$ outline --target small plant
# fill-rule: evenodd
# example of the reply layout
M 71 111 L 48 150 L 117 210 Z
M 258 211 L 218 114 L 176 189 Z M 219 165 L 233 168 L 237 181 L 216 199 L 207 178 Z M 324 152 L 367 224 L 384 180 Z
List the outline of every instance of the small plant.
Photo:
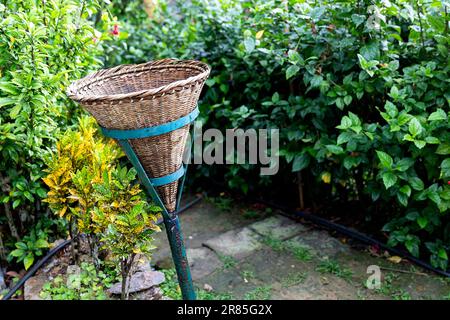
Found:
M 232 199 L 227 197 L 221 196 L 222 197 L 211 198 L 212 203 L 221 210 L 224 211 L 230 211 L 233 203 L 233 201 Z
M 251 270 L 243 270 L 241 274 L 241 275 L 244 280 L 244 281 L 248 282 L 250 280 L 254 279 L 256 277 L 254 272 Z
M 45 283 L 40 293 L 40 297 L 43 299 L 56 300 L 103 300 L 108 299 L 104 289 L 110 287 L 115 280 L 115 277 L 96 270 L 95 265 L 81 262 L 80 273 L 74 274 L 69 274 L 66 280 L 61 276 L 58 276 L 50 282 Z
M 27 271 L 33 263 L 37 257 L 42 256 L 45 250 L 49 248 L 48 237 L 48 233 L 44 230 L 40 229 L 40 224 L 37 224 L 31 231 L 28 235 L 24 236 L 22 240 L 15 243 L 16 249 L 10 252 L 9 257 L 10 261 L 15 258 L 17 262 L 22 262 Z
M 349 280 L 353 274 L 353 273 L 350 269 L 342 267 L 341 266 L 338 262 L 332 260 L 326 259 L 322 260 L 318 265 L 315 270 L 321 273 L 329 273 L 341 278 L 343 278 L 347 280 Z
M 244 300 L 269 300 L 271 297 L 272 286 L 262 286 L 256 288 L 251 291 L 246 293 L 244 297 Z
M 260 216 L 260 214 L 259 212 L 255 210 L 247 209 L 248 210 L 244 210 L 243 215 L 244 218 L 249 219 L 254 219 Z
M 176 271 L 173 267 L 169 269 L 165 269 L 159 270 L 164 273 L 165 279 L 165 280 L 161 285 L 160 283 L 160 288 L 163 295 L 172 299 L 177 300 L 181 300 L 182 298 L 181 292 L 177 279 Z
M 232 300 L 233 298 L 233 296 L 229 293 L 217 293 L 213 291 L 207 291 L 202 289 L 198 289 L 197 292 L 197 299 L 200 300 Z
M 236 259 L 235 259 L 231 256 L 225 255 L 221 255 L 220 253 L 219 258 L 222 262 L 223 263 L 223 267 L 224 269 L 228 269 L 236 267 L 237 263 Z
M 394 300 L 411 300 L 412 298 L 410 294 L 406 291 L 402 289 L 398 289 L 400 290 L 393 291 L 391 295 Z
M 291 273 L 289 274 L 281 280 L 281 285 L 285 288 L 293 286 L 295 286 L 304 282 L 307 276 L 307 273 L 303 272 L 298 272 L 294 273 Z
M 289 246 L 289 250 L 294 256 L 297 260 L 302 261 L 311 261 L 313 256 L 313 255 L 309 249 L 303 246 L 293 244 Z
M 271 236 L 268 236 L 263 238 L 263 243 L 268 246 L 272 248 L 274 251 L 279 252 L 283 251 L 286 249 L 286 245 L 285 244 L 282 240 L 275 238 Z
M 42 180 L 50 189 L 45 200 L 56 215 L 67 220 L 69 233 L 72 239 L 79 233 L 87 233 L 92 256 L 97 268 L 99 264 L 98 255 L 98 240 L 96 234 L 101 231 L 92 221 L 93 210 L 98 200 L 94 194 L 93 186 L 102 181 L 103 172 L 111 171 L 122 154 L 119 148 L 114 141 L 103 138 L 99 133 L 94 118 L 86 116 L 79 118 L 77 130 L 68 130 L 64 133 L 56 144 L 56 150 L 48 160 L 47 176 Z M 74 261 L 78 260 L 78 243 L 76 239 L 72 245 L 72 254 Z
M 129 299 L 129 293 L 130 277 L 132 273 L 131 267 L 137 254 L 150 256 L 151 251 L 156 248 L 152 245 L 152 234 L 160 229 L 156 223 L 157 219 L 157 215 L 161 210 L 158 206 L 148 205 L 138 185 L 132 186 L 131 182 L 135 180 L 136 174 L 136 169 L 118 168 L 109 173 L 104 171 L 102 184 L 94 185 L 95 194 L 98 200 L 97 206 L 94 210 L 93 217 L 94 226 L 103 231 L 101 240 L 104 244 L 104 248 L 110 250 L 113 256 L 119 261 L 121 270 L 122 280 L 122 288 L 121 299 Z

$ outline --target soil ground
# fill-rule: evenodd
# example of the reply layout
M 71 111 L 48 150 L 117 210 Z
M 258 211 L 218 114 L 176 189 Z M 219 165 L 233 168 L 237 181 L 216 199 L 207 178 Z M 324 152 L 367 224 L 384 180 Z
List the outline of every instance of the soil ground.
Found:
M 414 265 L 398 257 L 392 257 L 388 254 L 334 235 L 311 224 L 297 222 L 269 210 L 257 210 L 236 205 L 229 199 L 220 197 L 201 201 L 180 215 L 189 260 L 195 285 L 200 288 L 207 288 L 215 294 L 232 299 L 450 299 L 450 281 Z M 165 232 L 161 232 L 156 237 L 157 250 L 153 256 L 152 264 L 161 269 L 173 267 Z M 367 286 L 368 277 L 374 275 L 372 270 L 379 270 L 380 283 L 372 282 L 375 287 L 370 290 Z

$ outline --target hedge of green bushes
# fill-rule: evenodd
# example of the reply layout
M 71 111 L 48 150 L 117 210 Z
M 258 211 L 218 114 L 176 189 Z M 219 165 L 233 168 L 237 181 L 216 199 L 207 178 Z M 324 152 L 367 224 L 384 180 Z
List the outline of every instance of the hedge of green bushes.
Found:
M 100 67 L 102 63 L 102 43 L 106 40 L 115 37 L 109 33 L 109 15 L 98 15 L 99 1 L 72 0 L 38 1 L 31 0 L 15 1 L 0 0 L 0 265 L 5 260 L 15 259 L 21 261 L 28 267 L 33 263 L 35 256 L 42 255 L 56 235 L 57 231 L 62 229 L 60 221 L 54 219 L 41 200 L 47 196 L 47 189 L 42 180 L 45 175 L 46 161 L 61 133 L 74 124 L 81 111 L 65 94 L 66 87 L 73 81 Z M 19 249 L 23 253 L 20 257 L 9 254 L 14 249 Z M 100 32 L 94 28 L 95 21 Z
M 190 1 L 158 1 L 157 6 L 146 0 L 144 11 L 140 0 L 129 3 L 117 1 L 111 10 L 118 16 L 121 30 L 128 36 L 126 42 L 117 42 L 109 48 L 108 63 L 112 65 L 168 57 L 202 59 L 211 65 L 213 70 L 200 106 L 205 126 L 220 128 L 280 128 L 282 165 L 280 175 L 294 181 L 300 173 L 308 179 L 308 189 L 320 190 L 317 203 L 326 197 L 365 203 L 368 215 L 382 215 L 385 224 L 383 231 L 389 234 L 389 245 L 403 246 L 415 256 L 429 257 L 433 266 L 447 268 L 450 237 L 449 211 L 450 206 L 449 57 L 449 3 L 444 1 L 310 1 L 230 0 L 216 1 L 194 0 Z M 257 176 L 255 165 L 220 167 L 230 187 L 246 192 L 252 187 L 279 188 L 274 178 Z M 217 167 L 203 166 L 197 171 L 209 177 L 219 176 Z

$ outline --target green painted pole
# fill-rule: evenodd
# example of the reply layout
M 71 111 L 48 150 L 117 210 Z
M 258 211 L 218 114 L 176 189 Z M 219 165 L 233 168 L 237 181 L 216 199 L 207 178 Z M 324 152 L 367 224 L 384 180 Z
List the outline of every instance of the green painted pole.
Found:
M 128 140 L 122 139 L 124 140 L 118 140 L 129 160 L 137 171 L 138 176 L 141 182 L 144 186 L 147 193 L 153 200 L 156 204 L 162 208 L 162 213 L 166 231 L 171 250 L 172 256 L 174 262 L 181 291 L 184 300 L 196 300 L 196 295 L 192 280 L 190 269 L 187 257 L 180 224 L 177 213 L 169 213 L 160 198 L 130 144 Z

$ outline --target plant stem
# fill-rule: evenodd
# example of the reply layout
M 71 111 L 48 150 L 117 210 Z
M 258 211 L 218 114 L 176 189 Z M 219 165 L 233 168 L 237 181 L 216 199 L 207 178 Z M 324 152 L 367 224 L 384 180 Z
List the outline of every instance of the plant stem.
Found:
M 3 241 L 3 233 L 0 229 L 0 269 L 1 267 L 1 261 L 6 261 L 6 250 Z
M 20 241 L 21 240 L 16 227 L 15 225 L 14 218 L 10 209 L 10 207 L 9 203 L 5 203 L 4 205 L 6 218 L 7 218 L 8 225 L 11 232 L 11 235 L 18 241 Z

